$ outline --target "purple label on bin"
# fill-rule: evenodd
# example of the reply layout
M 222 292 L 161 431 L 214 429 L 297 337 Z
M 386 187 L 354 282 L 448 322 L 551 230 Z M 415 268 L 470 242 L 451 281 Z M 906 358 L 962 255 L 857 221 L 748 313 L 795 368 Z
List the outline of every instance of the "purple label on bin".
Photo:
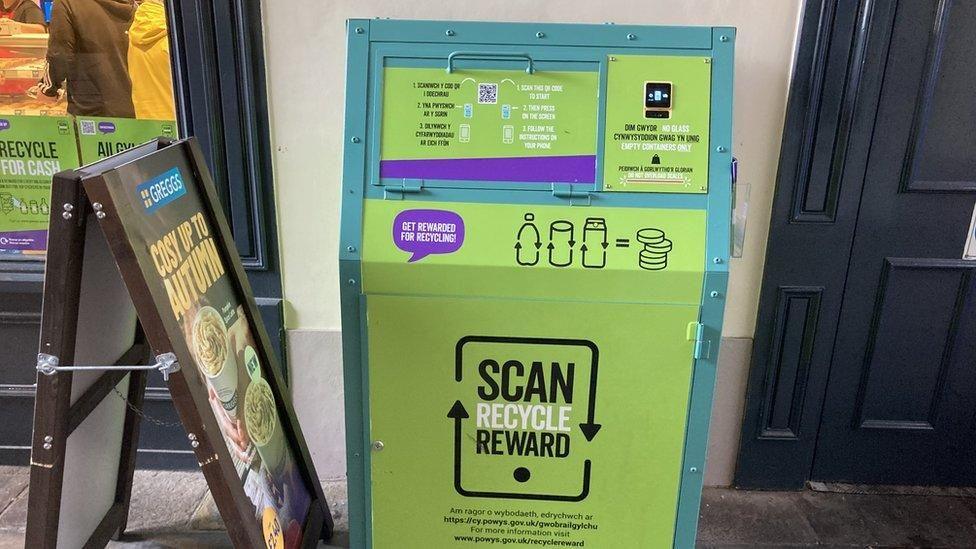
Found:
M 5 119 L 0 119 L 0 131 L 9 129 L 11 125 L 9 120 Z
M 104 121 L 98 123 L 98 129 L 101 133 L 105 134 L 114 133 L 116 129 L 115 123 Z
M 464 238 L 464 221 L 457 213 L 443 210 L 423 209 L 413 209 L 400 212 L 396 217 L 393 223 L 393 241 L 398 248 L 413 255 L 409 258 L 408 262 L 414 262 L 432 254 L 444 254 L 456 252 L 462 246 Z

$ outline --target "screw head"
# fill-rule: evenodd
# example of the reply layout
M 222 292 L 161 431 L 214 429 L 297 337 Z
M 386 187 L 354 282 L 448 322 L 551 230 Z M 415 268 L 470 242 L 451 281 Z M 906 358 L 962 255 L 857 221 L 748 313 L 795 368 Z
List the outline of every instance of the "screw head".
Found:
M 62 217 L 67 220 L 71 219 L 73 216 L 70 212 L 66 211 L 62 213 Z
M 48 443 L 52 443 L 53 441 L 53 436 L 49 435 L 46 435 L 43 440 L 44 442 Z
M 94 202 L 92 205 L 93 209 L 96 211 L 100 211 L 103 209 L 103 205 L 102 204 L 98 202 Z
M 353 246 L 347 246 L 346 250 L 349 252 L 355 252 L 356 250 L 357 249 Z
M 65 203 L 63 206 L 63 210 L 67 212 L 73 211 L 74 208 L 73 204 L 69 203 Z
M 627 40 L 634 40 L 637 38 L 635 34 L 631 33 L 630 33 L 628 34 L 627 35 Z
M 690 473 L 696 473 L 698 472 L 698 468 L 696 467 L 690 467 L 689 470 Z
M 612 56 L 611 56 L 607 59 L 612 62 L 617 60 L 616 57 Z
M 372 449 L 377 452 L 381 451 L 383 450 L 385 446 L 383 442 L 378 440 L 372 443 Z
M 192 441 L 197 440 L 197 436 L 193 433 L 189 433 L 188 435 L 188 439 Z
M 351 278 L 349 279 L 348 280 L 348 284 L 353 285 L 357 284 L 356 283 L 356 280 Z
M 725 146 L 718 146 L 717 148 L 716 146 L 716 151 L 720 153 L 724 153 L 727 150 Z
M 355 33 L 358 34 L 362 34 L 365 32 L 363 28 L 361 27 L 356 27 L 355 29 Z
M 545 33 L 540 31 L 538 32 L 536 32 L 535 36 L 540 39 L 545 37 Z
M 722 42 L 728 42 L 730 38 L 726 35 L 722 35 L 718 38 Z
M 360 138 L 358 137 L 352 137 L 351 140 L 352 143 L 358 143 L 360 142 Z
M 715 291 L 713 291 L 709 293 L 710 297 L 715 298 L 719 297 L 719 292 Z
M 451 36 L 455 36 L 455 31 L 449 29 L 445 31 L 445 35 L 450 37 Z
M 106 215 L 103 211 L 97 211 L 96 213 L 96 217 L 99 219 L 103 219 L 107 216 Z
M 720 257 L 717 257 L 713 258 L 713 263 L 717 264 L 721 264 L 723 261 L 724 260 Z
M 195 448 L 199 447 L 199 442 L 195 440 L 194 440 L 190 442 L 190 446 L 195 449 Z
M 51 450 L 52 448 L 52 444 L 50 443 L 45 443 L 42 445 L 45 450 Z

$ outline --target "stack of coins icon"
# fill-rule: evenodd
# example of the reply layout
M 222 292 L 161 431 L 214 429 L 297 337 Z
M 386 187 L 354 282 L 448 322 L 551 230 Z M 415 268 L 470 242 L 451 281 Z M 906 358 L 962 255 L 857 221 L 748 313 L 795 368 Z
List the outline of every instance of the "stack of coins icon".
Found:
M 639 253 L 639 265 L 642 269 L 649 270 L 664 270 L 667 266 L 668 254 L 672 249 L 672 241 L 666 238 L 664 231 L 654 228 L 645 228 L 638 231 L 636 238 L 638 242 L 642 243 L 644 247 Z

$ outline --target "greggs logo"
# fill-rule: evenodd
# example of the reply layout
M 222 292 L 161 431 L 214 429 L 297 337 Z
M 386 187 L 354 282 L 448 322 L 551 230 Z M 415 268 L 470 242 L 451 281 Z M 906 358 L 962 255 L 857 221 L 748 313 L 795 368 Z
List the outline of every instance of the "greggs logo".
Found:
M 186 193 L 185 186 L 178 168 L 172 168 L 164 173 L 137 186 L 137 191 L 147 213 L 152 213 L 161 207 L 174 201 Z

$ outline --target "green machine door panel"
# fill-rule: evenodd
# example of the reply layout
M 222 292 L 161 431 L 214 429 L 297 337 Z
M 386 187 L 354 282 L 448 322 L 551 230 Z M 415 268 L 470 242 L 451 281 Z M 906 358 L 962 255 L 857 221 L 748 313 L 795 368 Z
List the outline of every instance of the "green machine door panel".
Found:
M 375 443 L 371 458 L 372 529 L 373 547 L 452 548 L 469 541 L 517 545 L 525 536 L 585 544 L 592 547 L 670 547 L 674 533 L 692 373 L 694 341 L 689 340 L 688 324 L 698 321 L 698 305 L 663 305 L 370 295 L 367 300 L 370 436 Z M 408 502 L 402 494 L 415 494 Z

